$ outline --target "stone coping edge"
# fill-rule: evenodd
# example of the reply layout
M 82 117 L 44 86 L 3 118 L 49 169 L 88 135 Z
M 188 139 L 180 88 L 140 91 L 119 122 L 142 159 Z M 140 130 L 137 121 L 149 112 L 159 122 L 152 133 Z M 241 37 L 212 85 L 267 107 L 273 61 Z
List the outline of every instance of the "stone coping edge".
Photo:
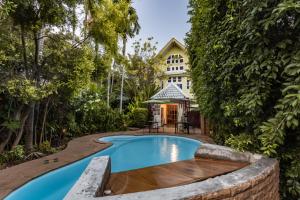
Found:
M 223 160 L 228 160 L 240 162 L 244 162 L 253 163 L 265 157 L 259 154 L 255 154 L 248 152 L 239 152 L 231 148 L 223 146 L 211 144 L 203 143 L 197 150 L 195 153 L 195 157 L 208 158 Z
M 111 161 L 109 157 L 110 156 L 102 156 L 100 157 L 96 157 L 92 159 L 87 167 L 80 177 L 76 182 L 71 189 L 67 194 L 64 199 L 65 200 L 81 200 L 88 199 L 92 198 L 96 196 L 103 196 L 104 189 L 106 184 L 108 181 L 110 175 L 111 169 Z
M 203 143 L 195 153 L 195 157 L 200 157 L 247 162 L 252 163 L 249 165 L 234 172 L 208 179 L 203 181 L 185 185 L 141 192 L 124 194 L 111 196 L 97 197 L 94 195 L 82 198 L 73 198 L 71 199 L 96 200 L 154 200 L 161 199 L 168 200 L 191 199 L 201 199 L 205 197 L 205 199 L 214 199 L 214 195 L 220 197 L 220 194 L 226 196 L 233 196 L 242 192 L 250 188 L 253 188 L 260 183 L 265 181 L 268 177 L 272 177 L 277 180 L 276 174 L 278 174 L 279 166 L 277 159 L 268 158 L 257 154 L 252 154 L 248 152 L 238 152 L 230 148 L 222 146 Z

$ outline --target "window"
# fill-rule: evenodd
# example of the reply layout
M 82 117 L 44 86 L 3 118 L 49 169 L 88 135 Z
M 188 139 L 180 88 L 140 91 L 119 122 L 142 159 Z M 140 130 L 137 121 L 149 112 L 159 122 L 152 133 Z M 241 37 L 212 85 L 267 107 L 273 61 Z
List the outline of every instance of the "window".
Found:
M 190 80 L 187 80 L 187 89 L 190 89 Z
M 173 77 L 173 82 L 176 82 L 176 77 Z
M 172 71 L 174 71 L 174 67 L 172 67 Z
M 177 85 L 181 90 L 182 88 L 182 84 L 177 84 Z
M 178 67 L 176 67 L 176 70 L 178 70 Z
M 170 67 L 167 67 L 167 71 L 170 71 Z
M 182 66 L 180 66 L 180 70 L 183 70 L 185 68 Z
M 178 77 L 178 82 L 181 82 L 181 77 Z
M 168 82 L 171 82 L 171 77 L 169 77 Z
M 167 64 L 176 63 L 183 63 L 184 61 L 183 57 L 181 55 L 177 54 L 173 55 L 170 55 L 167 60 L 166 62 Z

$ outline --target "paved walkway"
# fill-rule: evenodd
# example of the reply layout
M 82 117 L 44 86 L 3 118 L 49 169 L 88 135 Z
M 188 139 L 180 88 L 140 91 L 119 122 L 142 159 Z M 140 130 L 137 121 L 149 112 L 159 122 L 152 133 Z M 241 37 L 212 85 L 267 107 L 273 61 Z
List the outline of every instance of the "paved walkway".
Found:
M 200 181 L 213 177 L 225 174 L 239 169 L 244 167 L 248 165 L 248 163 L 220 160 L 205 159 L 201 158 L 195 159 L 182 161 L 150 167 L 111 174 L 108 184 L 106 186 L 106 190 L 110 190 L 112 191 L 111 195 L 131 193 L 157 189 L 162 188 L 173 187 Z
M 11 192 L 17 188 L 21 186 L 27 182 L 35 178 L 48 172 L 66 165 L 74 162 L 97 152 L 106 148 L 110 146 L 110 144 L 104 143 L 100 143 L 96 141 L 98 138 L 113 135 L 121 135 L 119 134 L 128 135 L 147 135 L 141 130 L 136 131 L 127 131 L 117 132 L 103 133 L 84 136 L 70 141 L 65 149 L 57 153 L 38 159 L 26 162 L 6 169 L 0 170 L 0 199 L 2 199 Z M 177 134 L 179 136 L 183 136 L 192 138 L 200 140 L 204 142 L 213 143 L 212 139 L 207 136 L 198 134 L 185 135 Z M 45 160 L 51 161 L 47 164 L 45 164 Z M 175 134 L 165 133 L 164 134 L 173 135 Z

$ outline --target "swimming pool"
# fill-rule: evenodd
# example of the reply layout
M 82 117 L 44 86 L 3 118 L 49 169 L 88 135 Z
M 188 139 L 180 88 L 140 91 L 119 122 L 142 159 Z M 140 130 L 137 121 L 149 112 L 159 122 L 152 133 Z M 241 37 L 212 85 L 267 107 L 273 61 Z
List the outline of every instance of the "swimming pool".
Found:
M 5 200 L 22 200 L 26 199 L 35 200 L 39 200 L 43 199 L 48 200 L 59 200 L 64 198 L 64 197 L 71 188 L 87 166 L 92 158 L 105 155 L 111 156 L 112 172 L 118 172 L 141 168 L 183 160 L 192 159 L 196 150 L 201 143 L 199 141 L 182 137 L 172 136 L 154 135 L 156 136 L 113 136 L 101 138 L 98 140 L 114 143 L 111 147 L 78 161 L 64 167 L 55 170 L 45 174 L 27 183 L 7 196 Z

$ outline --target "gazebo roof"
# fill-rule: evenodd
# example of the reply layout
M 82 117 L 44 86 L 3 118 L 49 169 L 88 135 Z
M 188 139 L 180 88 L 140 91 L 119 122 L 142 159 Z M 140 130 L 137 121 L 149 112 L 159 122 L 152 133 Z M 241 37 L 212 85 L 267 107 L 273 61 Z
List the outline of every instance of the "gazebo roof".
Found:
M 188 95 L 184 94 L 182 90 L 176 85 L 173 83 L 169 83 L 166 88 L 165 88 L 161 90 L 150 98 L 152 100 L 187 100 L 189 99 Z

